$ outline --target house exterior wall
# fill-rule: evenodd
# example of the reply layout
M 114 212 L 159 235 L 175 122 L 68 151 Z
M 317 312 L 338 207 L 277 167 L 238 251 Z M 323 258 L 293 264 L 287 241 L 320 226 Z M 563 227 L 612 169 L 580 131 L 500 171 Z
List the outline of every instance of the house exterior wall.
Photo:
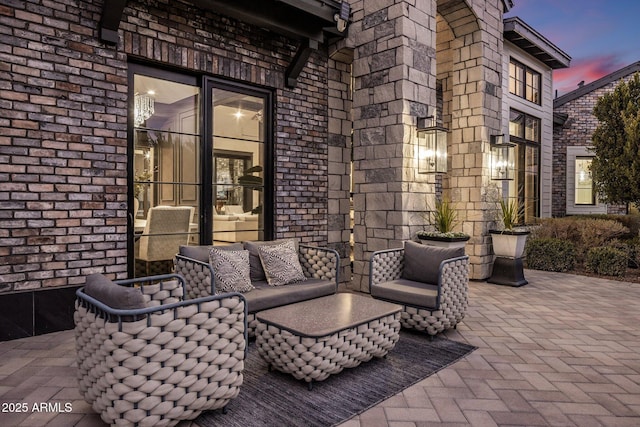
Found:
M 503 102 L 502 106 L 503 130 L 506 139 L 509 134 L 509 109 L 515 109 L 540 119 L 541 123 L 540 148 L 540 168 L 539 172 L 540 186 L 539 202 L 540 210 L 540 217 L 550 217 L 552 213 L 552 169 L 553 147 L 553 106 L 552 69 L 548 66 L 520 49 L 506 40 L 504 44 L 503 67 Z M 541 105 L 528 101 L 509 92 L 509 65 L 511 57 L 541 74 Z
M 458 206 L 463 230 L 472 236 L 466 249 L 471 261 L 471 278 L 478 279 L 488 278 L 493 257 L 490 249 L 489 224 L 487 220 L 491 206 L 483 195 L 489 180 L 489 136 L 501 128 L 502 13 L 502 1 L 420 0 L 415 2 L 352 2 L 353 19 L 351 36 L 354 49 L 353 75 L 354 79 L 354 238 L 355 242 L 353 288 L 368 292 L 369 259 L 374 251 L 401 246 L 405 240 L 414 239 L 416 231 L 425 227 L 429 206 L 434 206 L 439 180 L 436 176 L 419 174 L 417 169 L 416 118 L 432 115 L 437 104 L 436 87 L 438 79 L 443 83 L 443 125 L 451 131 L 448 136 L 449 171 L 442 183 L 442 192 Z M 440 26 L 446 39 L 438 40 L 438 19 L 442 19 Z
M 593 109 L 599 97 L 612 92 L 622 80 L 616 80 L 600 87 L 554 108 L 554 112 L 568 115 L 563 126 L 555 128 L 553 137 L 554 141 L 553 152 L 553 181 L 552 216 L 561 217 L 568 215 L 597 213 L 622 214 L 628 213 L 625 205 L 608 205 L 600 203 L 590 206 L 576 206 L 572 204 L 573 195 L 568 194 L 568 189 L 572 188 L 573 178 L 567 175 L 572 170 L 569 161 L 577 155 L 594 154 L 588 150 L 591 145 L 591 137 L 598 125 L 598 121 L 593 114 Z M 622 79 L 626 81 L 633 75 L 631 74 Z
M 348 88 L 348 66 L 332 60 L 333 74 L 329 76 L 330 63 L 323 48 L 312 53 L 293 90 L 284 86 L 285 71 L 296 51 L 297 41 L 208 11 L 198 10 L 187 2 L 128 1 L 123 15 L 118 46 L 105 45 L 98 40 L 97 30 L 104 2 L 95 0 L 53 0 L 42 5 L 22 1 L 0 6 L 2 41 L 0 49 L 0 183 L 2 202 L 0 209 L 0 296 L 19 293 L 26 295 L 25 309 L 33 310 L 34 291 L 81 286 L 87 273 L 102 272 L 117 280 L 127 277 L 128 151 L 127 134 L 128 106 L 127 62 L 131 59 L 182 71 L 224 77 L 273 89 L 275 97 L 274 155 L 275 161 L 275 238 L 295 236 L 308 243 L 335 246 L 345 257 L 348 228 L 348 197 L 345 121 L 349 103 L 339 104 Z M 330 158 L 341 164 L 330 170 Z

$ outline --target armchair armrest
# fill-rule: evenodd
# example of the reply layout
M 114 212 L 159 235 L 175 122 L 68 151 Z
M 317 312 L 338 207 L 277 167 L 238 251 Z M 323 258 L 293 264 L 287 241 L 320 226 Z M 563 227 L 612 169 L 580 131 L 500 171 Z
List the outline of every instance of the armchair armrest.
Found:
M 439 268 L 439 278 L 438 289 L 437 308 L 448 310 L 455 307 L 453 311 L 460 314 L 460 318 L 456 321 L 462 320 L 468 304 L 468 267 L 469 257 L 465 255 L 460 257 L 453 258 L 442 261 Z
M 336 292 L 339 284 L 340 258 L 338 252 L 332 249 L 313 246 L 303 244 L 299 244 L 299 257 L 305 276 L 312 278 L 316 278 L 325 280 L 334 281 L 336 286 Z
M 371 257 L 370 268 L 370 286 L 401 278 L 404 268 L 404 248 L 394 248 L 396 249 L 391 249 L 374 252 Z
M 174 264 L 175 272 L 182 275 L 185 279 L 185 286 L 186 298 L 192 299 L 215 294 L 214 277 L 211 265 L 182 255 L 176 255 L 174 259 Z

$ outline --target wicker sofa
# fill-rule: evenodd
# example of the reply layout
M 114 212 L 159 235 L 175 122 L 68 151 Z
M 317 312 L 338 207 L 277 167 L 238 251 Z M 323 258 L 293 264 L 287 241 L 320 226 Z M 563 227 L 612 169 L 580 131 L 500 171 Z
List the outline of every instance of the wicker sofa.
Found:
M 248 312 L 248 335 L 253 338 L 257 322 L 255 315 L 258 311 L 333 294 L 337 292 L 339 280 L 338 274 L 340 265 L 340 256 L 335 250 L 296 243 L 299 261 L 306 280 L 282 286 L 271 286 L 261 277 L 254 275 L 254 269 L 260 269 L 260 261 L 255 251 L 258 246 L 276 244 L 288 239 L 282 239 L 273 241 L 236 243 L 229 248 L 239 250 L 245 248 L 251 255 L 251 283 L 254 289 L 243 294 L 247 302 Z M 213 268 L 209 260 L 209 254 L 212 246 L 182 246 L 174 261 L 176 272 L 186 279 L 187 298 L 195 298 L 225 292 L 216 284 Z
M 447 329 L 454 328 L 464 318 L 468 305 L 468 256 L 464 255 L 464 248 L 450 249 L 423 245 L 407 240 L 404 248 L 400 248 L 378 251 L 372 254 L 370 268 L 370 292 L 373 297 L 402 305 L 401 322 L 403 327 L 424 331 L 431 337 Z
M 239 294 L 228 294 L 183 301 L 184 279 L 177 275 L 166 275 L 112 282 L 100 274 L 87 276 L 86 285 L 78 290 L 74 317 L 79 386 L 80 393 L 106 423 L 118 425 L 174 425 L 183 420 L 195 419 L 202 411 L 224 408 L 230 400 L 236 397 L 243 382 L 243 371 L 247 348 L 246 307 L 244 297 Z

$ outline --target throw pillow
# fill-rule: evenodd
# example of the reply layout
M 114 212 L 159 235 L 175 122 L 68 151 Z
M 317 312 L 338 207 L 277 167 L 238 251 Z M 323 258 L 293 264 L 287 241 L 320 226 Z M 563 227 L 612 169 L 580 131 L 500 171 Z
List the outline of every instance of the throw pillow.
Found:
M 267 281 L 260 257 L 259 247 L 277 245 L 289 241 L 294 244 L 296 252 L 298 251 L 298 239 L 277 239 L 279 240 L 267 241 L 248 241 L 244 242 L 244 248 L 249 251 L 250 269 L 251 282 Z
M 116 284 L 103 275 L 98 273 L 87 275 L 86 283 L 84 287 L 84 293 L 92 297 L 106 305 L 114 309 L 130 310 L 146 308 L 145 300 L 140 288 L 134 287 L 129 287 Z
M 272 286 L 279 286 L 307 280 L 303 271 L 298 256 L 298 252 L 296 249 L 293 241 L 286 241 L 279 244 L 268 246 L 270 245 L 261 246 L 258 248 L 262 265 L 265 273 L 268 284 Z
M 440 263 L 444 260 L 457 257 L 464 256 L 464 247 L 460 248 L 446 248 L 424 245 L 411 241 L 406 241 L 404 248 L 404 269 L 402 277 L 409 280 L 436 285 L 438 284 L 439 272 Z
M 246 250 L 222 250 L 216 247 L 212 247 L 210 251 L 210 263 L 213 269 L 216 293 L 223 292 L 247 292 L 255 288 L 251 283 L 249 271 L 249 252 Z

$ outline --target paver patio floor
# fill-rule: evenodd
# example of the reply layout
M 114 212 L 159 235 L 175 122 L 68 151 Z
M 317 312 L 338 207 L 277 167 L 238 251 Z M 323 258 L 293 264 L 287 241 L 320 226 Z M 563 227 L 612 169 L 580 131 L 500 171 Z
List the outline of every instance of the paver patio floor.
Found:
M 520 289 L 475 282 L 470 283 L 470 306 L 467 316 L 457 329 L 445 333 L 446 338 L 474 344 L 478 349 L 462 360 L 342 424 L 341 427 L 419 427 L 435 425 L 514 426 L 640 426 L 640 284 L 556 273 L 526 270 L 525 275 L 530 283 Z M 46 335 L 0 343 L 0 402 L 28 402 L 29 410 L 25 413 L 0 413 L 0 426 L 97 426 L 104 425 L 78 394 L 75 377 L 73 331 L 65 331 Z M 32 404 L 60 402 L 62 411 L 69 402 L 72 412 L 32 412 Z M 193 424 L 184 421 L 181 427 Z

